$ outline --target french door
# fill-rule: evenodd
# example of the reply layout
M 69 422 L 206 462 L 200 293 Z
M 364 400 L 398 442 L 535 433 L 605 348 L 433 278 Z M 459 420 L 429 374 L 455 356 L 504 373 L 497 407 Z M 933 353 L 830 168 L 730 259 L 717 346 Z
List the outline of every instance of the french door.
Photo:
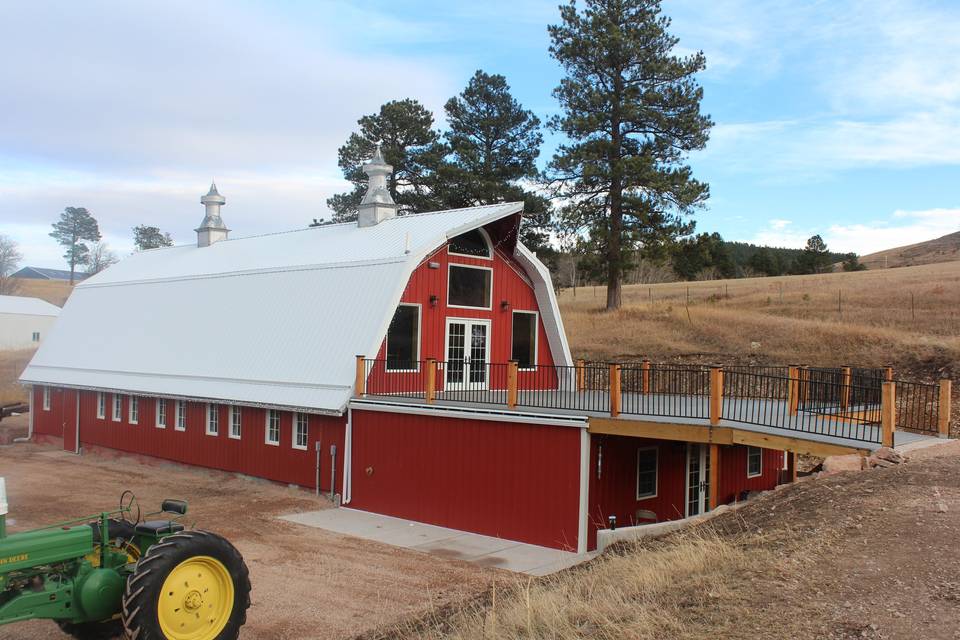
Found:
M 701 514 L 709 509 L 709 469 L 710 461 L 708 453 L 709 449 L 705 445 L 689 443 L 687 447 L 686 482 L 686 508 L 685 515 L 689 517 Z
M 489 382 L 490 320 L 447 319 L 447 341 L 445 375 L 445 390 L 487 390 Z

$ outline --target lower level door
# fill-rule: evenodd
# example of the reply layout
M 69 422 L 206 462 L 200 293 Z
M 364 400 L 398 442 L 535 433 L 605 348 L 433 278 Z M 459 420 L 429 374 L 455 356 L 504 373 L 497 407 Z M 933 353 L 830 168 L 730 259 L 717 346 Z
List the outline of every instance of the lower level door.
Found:
M 709 509 L 709 465 L 708 446 L 690 443 L 687 447 L 686 484 L 686 510 L 685 515 L 688 517 L 698 515 Z

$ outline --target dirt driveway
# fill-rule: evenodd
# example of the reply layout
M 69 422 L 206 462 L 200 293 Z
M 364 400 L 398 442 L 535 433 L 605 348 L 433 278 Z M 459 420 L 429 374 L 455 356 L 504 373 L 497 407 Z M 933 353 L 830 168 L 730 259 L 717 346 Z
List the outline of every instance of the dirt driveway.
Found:
M 0 475 L 5 476 L 10 506 L 8 524 L 11 532 L 52 523 L 114 507 L 123 489 L 133 489 L 145 509 L 155 509 L 164 497 L 184 498 L 191 504 L 187 522 L 226 535 L 243 554 L 251 572 L 252 604 L 241 638 L 262 640 L 349 638 L 450 604 L 484 589 L 493 572 L 462 562 L 452 561 L 280 521 L 277 515 L 322 508 L 330 503 L 305 491 L 236 475 L 123 456 L 86 455 L 82 457 L 30 444 L 0 447 Z M 0 627 L 0 640 L 40 640 L 65 638 L 51 621 L 36 621 Z

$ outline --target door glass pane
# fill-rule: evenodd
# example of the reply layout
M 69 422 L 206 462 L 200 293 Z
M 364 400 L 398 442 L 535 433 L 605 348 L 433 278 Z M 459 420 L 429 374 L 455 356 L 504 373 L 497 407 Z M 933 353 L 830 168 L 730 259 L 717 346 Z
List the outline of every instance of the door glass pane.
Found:
M 471 324 L 471 341 L 469 371 L 469 379 L 471 383 L 477 383 L 482 384 L 486 382 L 486 365 L 487 325 L 483 324 Z
M 687 516 L 699 515 L 700 511 L 700 483 L 701 479 L 700 468 L 700 448 L 696 445 L 690 445 L 688 448 L 688 486 L 687 509 Z
M 458 384 L 464 381 L 465 334 L 465 323 L 450 323 L 447 354 L 448 361 L 446 365 L 446 382 Z

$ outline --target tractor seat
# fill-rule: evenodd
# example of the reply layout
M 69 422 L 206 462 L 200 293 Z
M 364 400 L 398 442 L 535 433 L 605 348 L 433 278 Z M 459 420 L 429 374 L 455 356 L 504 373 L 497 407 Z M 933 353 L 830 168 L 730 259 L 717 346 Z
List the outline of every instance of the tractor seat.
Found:
M 177 522 L 166 520 L 150 520 L 136 525 L 135 530 L 137 534 L 152 535 L 160 535 L 176 533 L 184 530 L 184 525 Z

